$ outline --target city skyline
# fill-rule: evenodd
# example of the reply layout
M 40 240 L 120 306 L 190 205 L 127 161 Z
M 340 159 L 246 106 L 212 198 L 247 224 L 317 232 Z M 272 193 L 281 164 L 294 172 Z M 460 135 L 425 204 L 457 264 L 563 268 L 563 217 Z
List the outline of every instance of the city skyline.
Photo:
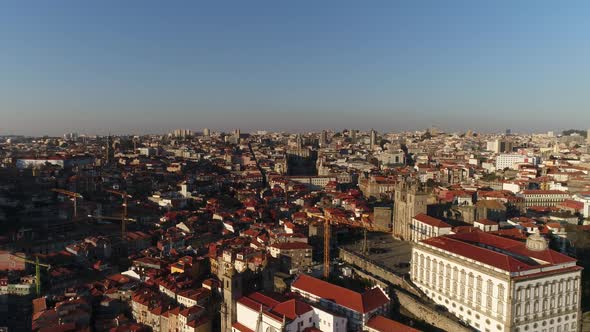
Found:
M 465 2 L 396 4 L 378 1 L 370 7 L 351 2 L 279 4 L 267 1 L 259 4 L 189 4 L 166 6 L 153 2 L 84 4 L 61 1 L 32 7 L 17 2 L 0 4 L 0 33 L 3 40 L 0 65 L 4 80 L 0 80 L 0 134 L 58 135 L 68 132 L 108 133 L 162 133 L 177 128 L 197 128 L 257 130 L 316 131 L 326 128 L 354 128 L 384 131 L 419 130 L 435 125 L 448 131 L 498 132 L 507 128 L 524 132 L 586 128 L 590 122 L 589 102 L 584 88 L 589 82 L 587 34 L 590 28 L 586 18 L 590 7 L 584 2 L 569 2 L 567 7 L 556 8 L 551 2 L 505 3 L 484 5 Z

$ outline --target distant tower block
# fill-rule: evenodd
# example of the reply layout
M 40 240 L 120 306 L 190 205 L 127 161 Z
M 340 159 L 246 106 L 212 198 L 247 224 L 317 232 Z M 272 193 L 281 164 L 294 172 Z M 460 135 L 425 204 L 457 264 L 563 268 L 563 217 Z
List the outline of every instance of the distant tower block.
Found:
M 370 136 L 370 149 L 373 150 L 375 146 L 377 137 L 377 132 L 373 129 L 371 129 Z
M 586 140 L 587 144 L 590 144 L 590 129 L 587 130 L 587 135 Z
M 325 130 L 324 129 L 321 133 L 320 137 L 319 142 L 320 147 L 325 147 L 327 144 L 328 139 L 327 138 L 327 131 Z
M 203 131 L 203 135 L 206 136 L 210 136 L 210 129 L 208 128 L 204 128 Z

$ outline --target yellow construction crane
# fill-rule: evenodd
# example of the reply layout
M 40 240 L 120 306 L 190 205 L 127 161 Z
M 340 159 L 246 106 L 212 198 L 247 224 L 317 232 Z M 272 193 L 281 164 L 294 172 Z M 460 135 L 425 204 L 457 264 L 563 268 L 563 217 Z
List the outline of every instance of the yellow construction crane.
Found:
M 84 197 L 81 194 L 74 192 L 61 189 L 53 188 L 55 189 L 51 189 L 51 191 L 64 195 L 68 196 L 72 198 L 74 203 L 74 218 L 77 218 L 77 199 L 80 198 L 80 199 Z
M 328 280 L 330 273 L 330 250 L 331 226 L 329 218 L 325 218 L 324 229 L 324 278 Z
M 15 255 L 13 256 L 27 263 L 34 264 L 35 266 L 35 281 L 36 293 L 37 297 L 41 296 L 41 278 L 40 267 L 44 267 L 48 269 L 48 270 L 52 267 L 48 264 L 44 264 L 39 262 L 39 258 L 37 256 L 34 261 L 20 256 Z
M 132 196 L 127 194 L 127 192 L 119 191 L 111 189 L 106 189 L 105 191 L 119 196 L 122 197 L 123 201 L 122 205 L 123 209 L 122 217 L 120 218 L 121 220 L 121 228 L 122 232 L 121 234 L 122 240 L 125 240 L 126 228 L 126 221 L 128 220 L 127 215 L 128 198 L 132 198 Z

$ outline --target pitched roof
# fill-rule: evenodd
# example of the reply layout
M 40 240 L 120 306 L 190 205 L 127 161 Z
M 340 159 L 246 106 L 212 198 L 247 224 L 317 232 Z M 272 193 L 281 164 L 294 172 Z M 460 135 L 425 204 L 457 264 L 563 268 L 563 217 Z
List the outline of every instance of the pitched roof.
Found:
M 299 249 L 303 250 L 312 249 L 312 246 L 306 243 L 298 242 L 282 242 L 280 243 L 274 243 L 274 244 L 269 247 L 271 247 L 284 250 L 290 250 Z
M 550 249 L 539 251 L 534 251 L 527 249 L 524 243 L 484 232 L 471 232 L 458 234 L 441 236 L 422 240 L 421 242 L 444 250 L 506 271 L 513 272 L 535 269 L 544 266 L 575 262 L 575 259 L 559 253 Z
M 292 299 L 285 302 L 280 303 L 273 308 L 273 311 L 283 315 L 289 319 L 295 320 L 299 316 L 304 314 L 312 310 L 312 307 L 306 303 L 295 299 Z
M 368 327 L 381 332 L 389 332 L 393 331 L 400 332 L 418 332 L 419 330 L 410 327 L 401 323 L 384 317 L 379 315 L 372 318 L 366 323 L 367 327 Z
M 484 225 L 494 226 L 498 225 L 498 223 L 494 221 L 487 219 L 480 219 L 476 221 L 478 223 Z
M 362 294 L 304 274 L 300 274 L 292 284 L 292 287 L 307 292 L 324 299 L 332 301 L 339 305 L 361 313 L 367 313 L 391 301 L 384 292 L 379 288 L 374 288 Z
M 422 213 L 417 215 L 413 218 L 423 223 L 434 227 L 443 228 L 451 228 L 452 226 L 439 219 L 429 216 L 425 214 Z

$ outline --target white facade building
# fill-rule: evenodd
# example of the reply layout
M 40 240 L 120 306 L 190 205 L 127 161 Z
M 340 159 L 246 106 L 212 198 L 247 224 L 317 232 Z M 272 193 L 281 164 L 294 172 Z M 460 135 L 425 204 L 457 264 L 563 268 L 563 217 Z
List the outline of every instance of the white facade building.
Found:
M 540 206 L 546 206 L 544 207 L 557 206 L 565 200 L 570 198 L 570 194 L 568 192 L 556 190 L 523 190 L 518 196 L 522 197 L 524 202 L 523 203 L 523 207 Z
M 348 321 L 347 330 L 357 331 L 362 330 L 369 320 L 376 315 L 388 315 L 390 308 L 390 299 L 386 293 L 379 287 L 375 287 L 362 293 L 359 293 L 301 273 L 293 282 L 291 286 L 292 291 L 298 293 L 309 302 L 317 306 L 330 312 L 333 312 L 341 317 L 346 317 Z M 323 327 L 319 327 L 321 331 L 325 331 Z
M 590 192 L 583 192 L 577 194 L 572 197 L 575 200 L 583 203 L 584 205 L 583 207 L 582 214 L 585 218 L 589 218 L 590 216 Z
M 496 169 L 501 170 L 506 168 L 517 169 L 518 164 L 531 164 L 536 166 L 539 162 L 538 157 L 524 155 L 518 154 L 499 154 L 496 159 Z
M 429 216 L 425 214 L 417 214 L 412 220 L 411 228 L 413 241 L 420 241 L 428 238 L 435 237 L 443 235 L 450 234 L 452 229 L 452 226 L 436 218 Z
M 328 312 L 297 299 L 277 299 L 258 292 L 256 292 L 237 300 L 237 321 L 232 326 L 232 332 L 269 331 L 277 331 L 296 332 L 305 330 L 307 328 L 315 328 L 324 331 L 344 332 L 347 331 L 347 319 L 345 318 Z
M 474 227 L 478 228 L 485 232 L 491 232 L 498 231 L 499 229 L 499 223 L 491 220 L 485 219 L 481 219 L 474 222 Z
M 581 290 L 581 267 L 576 266 L 576 260 L 547 248 L 547 241 L 537 233 L 530 236 L 526 244 L 483 232 L 472 232 L 431 238 L 414 244 L 412 251 L 411 280 L 434 302 L 447 308 L 453 314 L 474 328 L 481 331 L 554 332 L 579 331 Z

